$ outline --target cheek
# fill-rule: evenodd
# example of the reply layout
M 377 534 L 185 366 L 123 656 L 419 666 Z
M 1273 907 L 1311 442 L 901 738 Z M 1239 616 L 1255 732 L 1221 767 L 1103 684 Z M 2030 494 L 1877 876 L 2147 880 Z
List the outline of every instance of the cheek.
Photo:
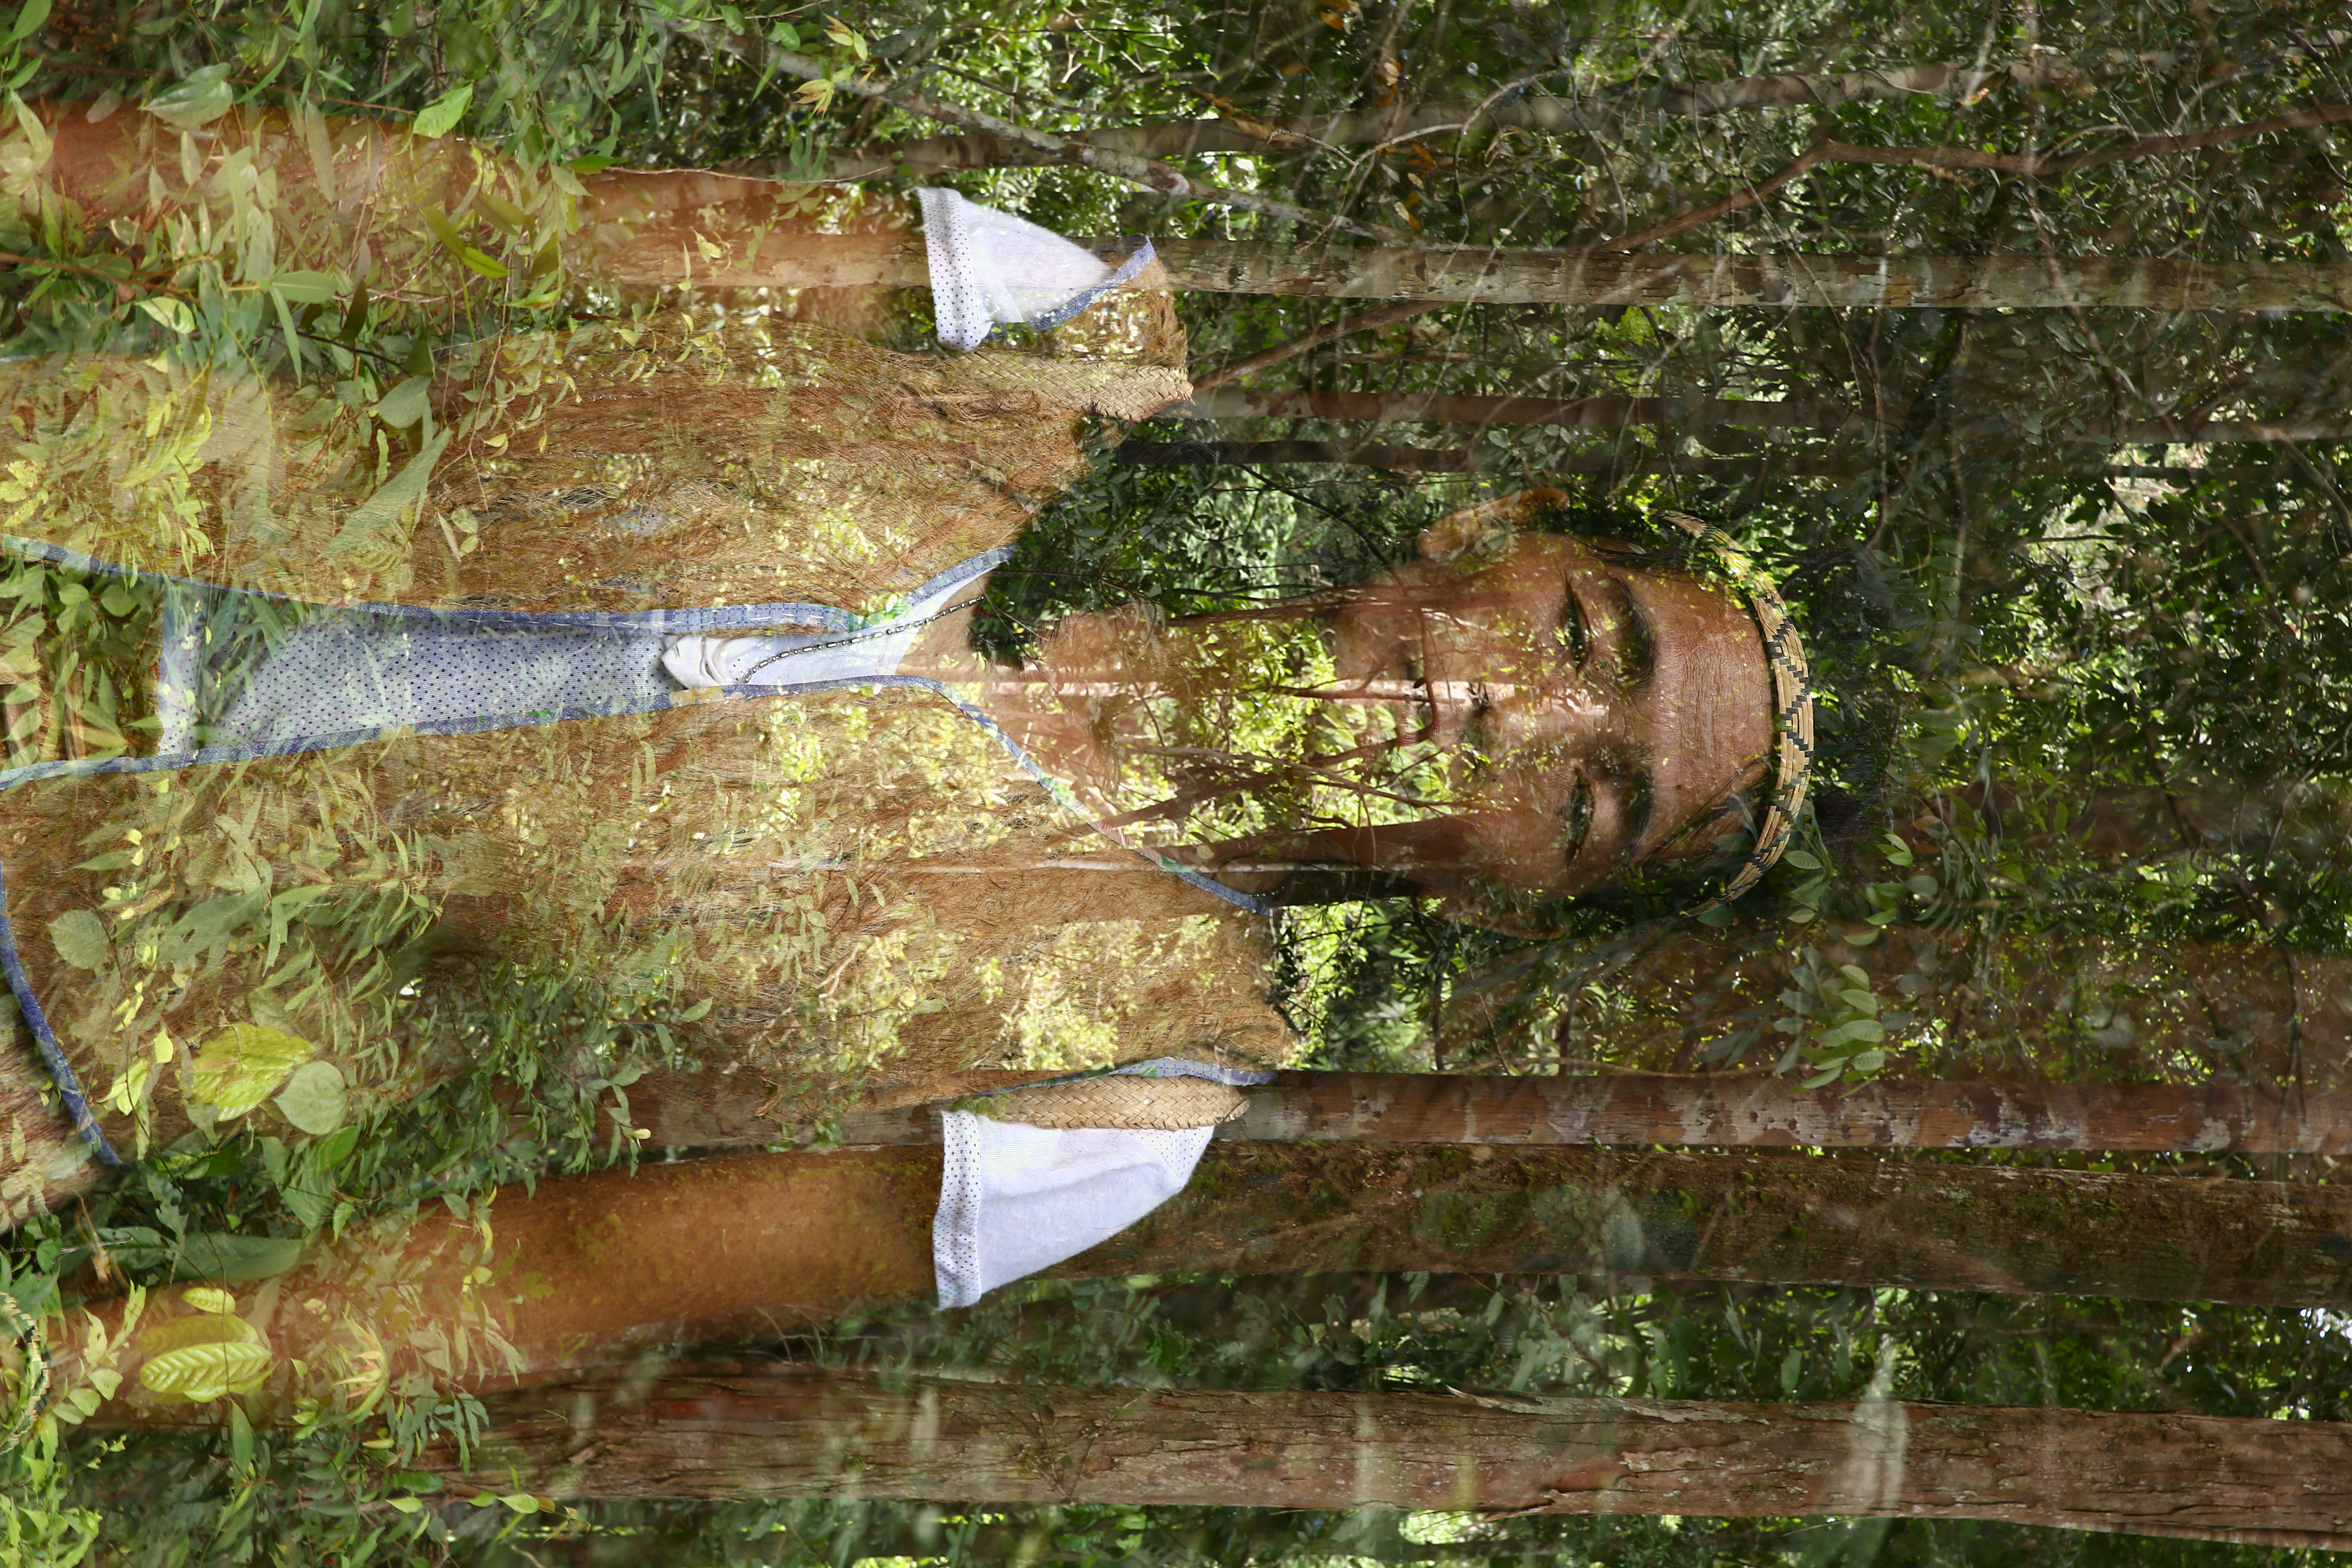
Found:
M 1560 843 L 1562 827 L 1553 802 L 1539 794 L 1530 780 L 1497 779 L 1465 802 L 1460 814 L 1465 828 L 1465 869 L 1513 890 L 1555 896 L 1575 890 Z

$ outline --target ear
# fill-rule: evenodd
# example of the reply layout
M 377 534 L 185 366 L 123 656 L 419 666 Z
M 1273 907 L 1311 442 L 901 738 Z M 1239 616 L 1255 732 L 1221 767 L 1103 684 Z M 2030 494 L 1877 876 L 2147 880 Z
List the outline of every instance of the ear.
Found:
M 1417 552 L 1424 560 L 1449 562 L 1481 555 L 1498 549 L 1527 521 L 1548 508 L 1564 505 L 1570 498 L 1557 489 L 1536 489 L 1493 500 L 1446 517 L 1422 532 L 1417 542 Z

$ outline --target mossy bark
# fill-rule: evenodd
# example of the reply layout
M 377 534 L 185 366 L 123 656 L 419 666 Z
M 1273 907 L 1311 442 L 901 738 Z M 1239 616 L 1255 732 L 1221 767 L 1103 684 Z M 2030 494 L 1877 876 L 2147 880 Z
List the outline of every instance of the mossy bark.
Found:
M 721 1367 L 648 1384 L 622 1378 L 497 1399 L 471 1469 L 446 1452 L 431 1467 L 467 1489 L 542 1491 L 567 1499 L 874 1499 L 1718 1515 L 1970 1518 L 2076 1529 L 2343 1549 L 2352 1546 L 2352 1424 L 1878 1403 L 1834 1405 L 1344 1393 L 1057 1388 L 943 1382 L 904 1384 L 801 1371 Z

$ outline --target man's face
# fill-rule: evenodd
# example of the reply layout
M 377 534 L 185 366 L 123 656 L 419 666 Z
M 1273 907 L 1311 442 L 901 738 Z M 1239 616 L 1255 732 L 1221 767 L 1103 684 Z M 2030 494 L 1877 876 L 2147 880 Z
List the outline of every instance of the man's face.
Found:
M 1422 560 L 1353 590 L 1328 622 L 1338 693 L 1401 706 L 1401 727 L 1471 758 L 1475 768 L 1460 808 L 1446 818 L 1317 835 L 1324 855 L 1410 872 L 1441 887 L 1462 876 L 1549 897 L 1595 887 L 1679 832 L 1738 786 L 1760 779 L 1772 742 L 1772 691 L 1763 650 L 1748 609 L 1735 598 L 1685 577 L 1638 569 L 1570 537 L 1520 534 L 1496 557 L 1476 565 Z

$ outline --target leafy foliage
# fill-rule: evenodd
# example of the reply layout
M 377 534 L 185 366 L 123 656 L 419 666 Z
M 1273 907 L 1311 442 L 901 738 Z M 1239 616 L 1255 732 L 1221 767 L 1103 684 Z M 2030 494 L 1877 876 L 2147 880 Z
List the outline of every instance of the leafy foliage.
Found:
M 2352 706 L 2352 479 L 2332 438 L 2229 442 L 2208 426 L 2324 428 L 2344 402 L 2345 318 L 2170 318 L 2156 312 L 1747 311 L 1453 307 L 1293 358 L 1258 378 L 1318 390 L 1671 401 L 1640 424 L 1497 426 L 1455 433 L 1466 467 L 1442 478 L 1348 468 L 1146 468 L 1110 460 L 1034 531 L 992 605 L 1006 642 L 1050 615 L 1140 596 L 1189 614 L 1361 576 L 1409 555 L 1417 530 L 1459 504 L 1541 480 L 1575 488 L 1593 521 L 1631 530 L 1664 503 L 1723 521 L 1780 569 L 1829 676 L 1833 784 L 1808 839 L 1728 933 L 1695 933 L 1636 905 L 1594 908 L 1567 938 L 1541 944 L 1449 926 L 1401 901 L 1296 912 L 1286 932 L 1290 1010 L 1332 1067 L 1780 1066 L 1818 1082 L 1888 1069 L 2333 1081 L 2340 1060 L 2249 1050 L 2221 1027 L 2163 1037 L 2144 995 L 2089 984 L 2095 948 L 2222 954 L 2224 978 L 2352 953 L 2352 875 L 2344 852 Z M 1514 83 L 1577 106 L 1569 126 L 1292 143 L 1178 160 L 1200 178 L 1447 239 L 1571 247 L 1634 233 L 1771 174 L 1813 142 L 2066 151 L 2345 100 L 2346 37 L 2330 6 L 2053 5 L 1994 17 L 1916 6 L 1361 5 L 1051 7 L 879 3 L 755 15 L 699 0 L 334 0 L 282 7 L 32 0 L 5 26 L 8 87 L 193 131 L 263 104 L 362 112 L 502 150 L 532 175 L 478 217 L 427 223 L 407 293 L 371 295 L 295 226 L 89 233 L 56 208 L 0 225 L 11 354 L 113 344 L 188 364 L 234 361 L 379 422 L 404 460 L 431 437 L 423 376 L 453 343 L 572 310 L 547 258 L 572 181 L 604 164 L 750 162 L 814 178 L 830 157 L 940 130 L 826 85 L 870 76 L 1065 132 L 1219 112 L 1255 120 L 1479 101 Z M 436 1502 L 404 1459 L 478 1415 L 431 1379 L 478 1348 L 442 1341 L 351 1350 L 349 1397 L 276 1415 L 209 1298 L 152 1373 L 218 1415 L 211 1428 L 134 1443 L 72 1431 L 107 1390 L 100 1363 L 0 1486 L 0 1563 L 352 1561 L 842 1563 L 881 1553 L 976 1563 L 1537 1559 L 1621 1563 L 2253 1562 L 2286 1553 L 1947 1526 L 1466 1520 L 1097 1509 L 556 1507 L 523 1492 Z M 1672 1291 L 1409 1278 L 1027 1287 L 955 1320 L 919 1311 L 845 1323 L 790 1352 L 831 1364 L 1149 1385 L 1563 1389 L 1722 1398 L 1916 1397 L 2341 1420 L 2351 1340 L 2329 1314 L 1861 1291 Z M 0 1286 L 36 1313 L 116 1280 L 200 1278 L 294 1302 L 334 1247 L 360 1251 L 505 1183 L 632 1157 L 626 1088 L 671 1042 L 617 1031 L 572 991 L 517 983 L 477 1018 L 472 1071 L 353 1121 L 290 1047 L 278 1072 L 220 1069 L 224 1113 L 293 1094 L 294 1144 L 251 1125 L 157 1151 L 71 1216 L 44 1216 L 10 1237 Z M 2046 183 L 1913 164 L 1825 163 L 1777 195 L 1662 241 L 1674 248 L 2344 260 L 2344 178 L 2329 132 L 2119 161 Z M 0 714 L 10 758 L 133 751 L 155 721 L 126 703 L 145 590 L 21 563 L 0 588 Z M 1261 220 L 1071 168 L 1006 165 L 954 183 L 1065 232 L 1272 236 Z M 2032 84 L 1692 114 L 1676 97 L 1691 82 L 1980 59 L 2047 65 Z M 1194 297 L 1187 322 L 1205 364 L 1283 346 L 1334 315 L 1328 301 Z M 691 40 L 705 26 L 825 55 L 825 81 L 793 88 Z M 1707 994 L 1662 956 L 1701 939 L 1761 977 Z M 95 973 L 115 939 L 95 919 L 51 928 L 60 956 Z M 2041 1031 L 2000 1029 L 2001 998 L 2047 994 Z M 1349 426 L 1300 419 L 1220 433 L 1346 438 Z M 0 479 L 0 505 L 36 503 L 38 476 Z M 1774 423 L 1738 423 L 1724 403 L 1772 404 Z

